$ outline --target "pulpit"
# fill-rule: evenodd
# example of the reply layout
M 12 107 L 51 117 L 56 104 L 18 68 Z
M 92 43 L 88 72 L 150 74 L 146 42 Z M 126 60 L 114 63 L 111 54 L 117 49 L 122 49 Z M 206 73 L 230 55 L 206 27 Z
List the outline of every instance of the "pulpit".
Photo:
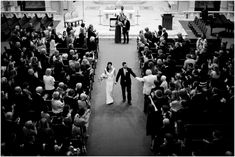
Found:
M 162 24 L 163 28 L 166 28 L 168 30 L 172 30 L 173 20 L 174 15 L 173 17 L 172 14 L 163 14 L 162 17 Z

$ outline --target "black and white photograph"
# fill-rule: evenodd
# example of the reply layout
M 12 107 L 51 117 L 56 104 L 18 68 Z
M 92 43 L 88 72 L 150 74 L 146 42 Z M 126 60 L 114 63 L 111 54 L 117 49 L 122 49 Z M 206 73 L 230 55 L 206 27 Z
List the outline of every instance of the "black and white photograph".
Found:
M 1 156 L 234 156 L 234 0 L 80 0 L 1 0 L 1 138 Z

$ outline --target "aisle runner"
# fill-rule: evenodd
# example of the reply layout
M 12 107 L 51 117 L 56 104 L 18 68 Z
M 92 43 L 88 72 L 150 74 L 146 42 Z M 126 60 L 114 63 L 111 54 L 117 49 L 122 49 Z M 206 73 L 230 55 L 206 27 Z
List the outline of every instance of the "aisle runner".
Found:
M 90 119 L 89 132 L 88 145 L 87 149 L 88 151 L 88 155 L 102 155 L 100 156 L 109 155 L 124 155 L 122 156 L 129 155 L 141 156 L 144 155 L 152 155 L 149 149 L 150 143 L 150 138 L 146 136 L 146 118 L 143 112 L 143 104 L 142 85 L 132 78 L 132 104 L 130 107 L 127 103 L 122 103 L 121 88 L 119 84 L 114 87 L 114 99 L 115 103 L 112 105 L 105 105 L 105 82 L 101 82 L 101 83 L 97 80 L 100 73 L 102 73 L 108 61 L 111 61 L 117 70 L 120 68 L 123 61 L 126 61 L 128 64 L 139 77 L 140 73 L 136 49 L 136 41 L 131 40 L 129 44 L 114 44 L 114 40 L 101 39 L 99 47 L 100 47 L 99 58 L 97 66 L 94 86 L 94 90 L 92 92 L 92 114 Z

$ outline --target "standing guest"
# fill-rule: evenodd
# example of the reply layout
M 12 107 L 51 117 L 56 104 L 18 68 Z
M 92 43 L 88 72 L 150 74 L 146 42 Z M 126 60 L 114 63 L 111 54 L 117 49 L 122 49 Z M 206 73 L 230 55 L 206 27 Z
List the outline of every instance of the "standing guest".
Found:
M 26 81 L 29 85 L 29 89 L 31 92 L 35 92 L 35 88 L 38 86 L 41 86 L 42 84 L 41 80 L 37 77 L 35 76 L 37 76 L 35 72 L 31 67 L 29 70 L 28 68 L 28 77 L 26 78 L 27 80 Z
M 95 37 L 96 39 L 97 34 L 95 29 L 94 31 L 94 28 L 92 24 L 90 24 L 87 31 L 88 33 L 88 38 L 89 40 L 91 36 Z
M 51 56 L 55 53 L 56 49 L 55 36 L 56 35 L 51 35 L 50 48 L 50 56 Z
M 76 95 L 79 97 L 80 97 L 81 93 L 85 92 L 84 91 L 82 87 L 82 83 L 78 82 L 76 85 L 75 90 Z
M 137 80 L 141 82 L 144 82 L 143 90 L 144 98 L 144 113 L 147 113 L 148 110 L 149 98 L 148 98 L 151 92 L 152 88 L 156 87 L 155 86 L 154 81 L 157 80 L 157 76 L 156 75 L 152 75 L 152 71 L 149 69 L 147 69 L 146 72 L 146 76 L 145 76 L 142 78 L 136 77 Z
M 152 98 L 149 94 L 150 104 L 149 109 L 147 117 L 146 132 L 147 136 L 150 135 L 151 137 L 151 142 L 150 149 L 153 150 L 154 150 L 155 143 L 154 142 L 156 137 L 160 132 L 160 130 L 162 126 L 162 118 L 163 118 L 161 114 L 160 110 L 158 110 L 153 100 L 152 99 Z
M 207 40 L 205 34 L 202 34 L 200 38 L 199 37 L 196 43 L 196 49 L 198 53 L 200 53 L 206 48 L 207 44 Z
M 86 30 L 85 23 L 82 23 L 80 29 L 80 34 L 84 35 L 82 36 L 85 37 L 86 37 Z
M 45 112 L 49 111 L 48 110 L 43 98 L 43 87 L 39 86 L 35 88 L 36 93 L 34 94 L 33 101 L 34 109 L 36 114 L 35 116 L 38 121 L 41 116 L 41 111 Z
M 124 42 L 123 43 L 125 44 L 126 40 L 128 45 L 129 41 L 129 34 L 130 26 L 130 22 L 126 16 L 124 16 L 123 30 Z
M 60 93 L 57 91 L 55 91 L 52 96 L 51 106 L 52 108 L 52 112 L 56 115 L 57 115 L 63 112 L 64 104 L 65 103 L 61 101 L 60 97 Z
M 148 45 L 147 40 L 144 35 L 143 30 L 140 30 L 138 37 L 138 42 L 139 40 L 138 47 L 144 48 L 146 44 L 147 45 Z
M 22 127 L 23 135 L 23 145 L 24 143 L 23 149 L 24 147 L 23 151 L 23 155 L 32 156 L 37 155 L 38 151 L 37 153 L 36 139 L 37 133 L 36 123 L 34 123 L 30 120 L 26 122 L 25 123 L 25 124 L 23 128 Z
M 49 123 L 46 118 L 41 118 L 38 125 L 38 135 L 37 133 L 38 144 L 41 149 L 40 151 L 40 155 L 48 155 L 53 148 L 54 138 L 54 132 L 52 128 L 50 127 Z
M 147 40 L 148 42 L 151 41 L 152 37 L 152 34 L 148 27 L 146 27 L 145 30 L 144 36 Z
M 162 38 L 163 36 L 165 41 L 166 40 L 168 39 L 168 33 L 166 32 L 166 28 L 163 28 L 162 31 Z
M 86 30 L 85 23 L 82 23 L 80 28 L 79 39 L 79 47 L 84 47 L 86 35 Z
M 51 96 L 55 88 L 54 86 L 55 80 L 53 76 L 51 76 L 52 71 L 51 70 L 50 68 L 47 68 L 44 77 L 43 75 L 43 80 L 45 87 L 45 91 L 48 95 L 50 99 L 51 97 Z
M 1 153 L 5 155 L 13 155 L 17 152 L 14 152 L 18 149 L 16 149 L 17 145 L 17 134 L 20 134 L 16 132 L 20 130 L 17 130 L 18 127 L 17 124 L 13 119 L 13 113 L 11 112 L 6 112 L 4 116 L 4 120 L 2 117 L 2 126 L 1 130 L 2 136 L 1 141 L 2 147 L 2 151 Z M 5 144 L 5 151 L 3 151 L 3 144 Z
M 72 28 L 71 23 L 68 23 L 68 25 L 66 29 L 66 31 L 69 37 L 70 33 L 71 35 L 71 30 L 73 30 L 73 26 Z
M 162 75 L 161 78 L 162 84 L 161 82 L 160 88 L 161 86 L 164 90 L 165 92 L 167 88 L 168 90 L 168 84 L 166 80 L 166 76 L 164 75 Z
M 191 63 L 193 66 L 193 68 L 196 62 L 197 61 L 193 59 L 191 55 L 192 54 L 187 54 L 186 57 L 186 61 L 185 59 L 183 68 L 187 71 L 187 69 L 190 67 L 188 67 Z
M 162 34 L 162 30 L 163 28 L 160 24 L 158 27 L 157 37 L 159 40 Z
M 88 39 L 90 40 L 86 40 L 89 41 L 88 44 L 89 42 L 88 46 L 88 50 L 91 51 L 96 51 L 97 50 L 97 46 L 96 39 L 94 36 L 92 36 Z

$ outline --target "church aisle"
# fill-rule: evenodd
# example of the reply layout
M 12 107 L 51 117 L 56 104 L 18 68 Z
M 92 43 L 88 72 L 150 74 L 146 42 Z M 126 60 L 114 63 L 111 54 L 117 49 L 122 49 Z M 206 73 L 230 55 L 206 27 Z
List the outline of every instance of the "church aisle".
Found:
M 150 146 L 150 137 L 146 137 L 146 118 L 143 112 L 143 104 L 142 85 L 139 83 L 132 77 L 132 105 L 130 106 L 126 103 L 122 103 L 121 87 L 119 83 L 114 87 L 114 104 L 110 105 L 105 105 L 105 82 L 98 81 L 98 78 L 103 71 L 106 66 L 107 62 L 111 61 L 116 69 L 117 72 L 119 68 L 121 68 L 122 61 L 126 61 L 128 66 L 135 72 L 137 76 L 141 76 L 140 75 L 139 65 L 137 56 L 136 43 L 135 39 L 130 40 L 130 44 L 115 44 L 113 40 L 105 39 L 101 39 L 99 47 L 100 47 L 99 56 L 98 62 L 96 70 L 95 81 L 93 86 L 92 97 L 92 113 L 90 118 L 89 131 L 88 145 L 87 150 L 89 155 L 105 156 L 107 155 L 111 156 L 123 155 L 121 156 L 132 155 L 139 156 L 148 155 L 152 155 L 152 154 L 149 148 Z

